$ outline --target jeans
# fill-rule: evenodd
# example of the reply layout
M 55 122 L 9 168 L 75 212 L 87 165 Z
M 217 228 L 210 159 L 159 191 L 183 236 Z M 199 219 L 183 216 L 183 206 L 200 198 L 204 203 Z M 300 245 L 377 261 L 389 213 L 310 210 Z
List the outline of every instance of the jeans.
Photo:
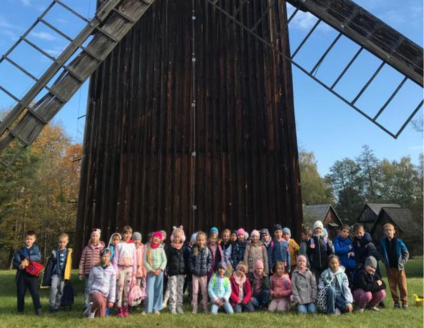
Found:
M 252 297 L 251 301 L 252 305 L 256 308 L 260 307 L 267 308 L 269 301 L 269 290 L 262 290 L 259 295 Z
M 335 313 L 335 309 L 338 308 L 342 314 L 348 312 L 347 305 L 348 304 L 344 298 L 342 296 L 338 295 L 336 297 L 336 292 L 332 286 L 328 286 L 330 287 L 327 290 L 327 314 L 331 314 Z
M 245 312 L 254 312 L 254 307 L 251 302 L 246 303 L 248 304 L 242 304 L 244 303 L 237 304 L 233 306 L 233 309 L 235 313 L 240 313 L 244 311 Z
M 57 309 L 60 307 L 61 299 L 63 294 L 64 284 L 64 280 L 62 276 L 57 275 L 53 275 L 51 278 L 51 285 L 49 301 L 49 305 L 51 309 Z
M 227 314 L 233 314 L 234 312 L 232 307 L 228 300 L 226 301 L 223 306 L 222 306 Z M 212 304 L 211 310 L 211 314 L 217 314 L 219 307 L 217 304 Z
M 151 274 L 153 273 L 148 273 L 147 282 L 147 297 L 145 300 L 144 312 L 149 313 L 162 310 L 163 298 L 163 277 L 164 275 L 162 271 L 158 276 Z
M 310 303 L 306 304 L 299 304 L 298 307 L 298 313 L 301 314 L 312 313 L 312 314 L 316 313 L 317 309 L 316 310 L 316 305 L 313 303 Z
M 17 286 L 17 306 L 18 312 L 24 312 L 26 290 L 28 289 L 32 298 L 34 307 L 36 311 L 42 308 L 41 307 L 40 298 L 38 292 L 38 277 L 32 276 L 22 270 L 18 273 L 17 282 L 16 280 Z

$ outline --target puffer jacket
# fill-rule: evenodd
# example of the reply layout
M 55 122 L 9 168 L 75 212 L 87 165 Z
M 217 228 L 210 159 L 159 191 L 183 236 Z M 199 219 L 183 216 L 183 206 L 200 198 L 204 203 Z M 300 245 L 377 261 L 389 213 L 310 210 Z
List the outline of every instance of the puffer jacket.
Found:
M 136 248 L 137 269 L 136 272 L 136 278 L 142 278 L 147 276 L 147 270 L 144 266 L 144 261 L 145 245 L 141 244 L 138 248 Z
M 386 286 L 382 278 L 377 272 L 373 275 L 370 275 L 366 273 L 364 267 L 361 265 L 356 271 L 354 274 L 354 281 L 352 289 L 352 291 L 359 289 L 361 289 L 365 291 L 376 292 L 380 290 L 382 290 L 386 288 Z M 378 279 L 382 281 L 382 285 L 378 285 L 377 283 Z
M 268 256 L 266 247 L 260 242 L 256 243 L 249 243 L 246 248 L 245 250 L 244 257 L 244 261 L 248 266 L 248 268 L 249 272 L 253 272 L 255 263 L 258 260 L 262 260 L 262 261 L 264 265 L 264 272 L 269 275 L 269 271 Z
M 103 241 L 99 241 L 101 242 L 96 246 L 92 245 L 91 244 L 85 247 L 81 256 L 80 262 L 79 265 L 79 275 L 89 275 L 91 271 L 91 270 L 100 260 L 100 252 L 104 249 L 105 245 Z
M 247 246 L 247 242 L 241 242 L 237 241 L 233 244 L 232 249 L 232 253 L 231 257 L 232 261 L 232 265 L 234 269 L 236 268 L 238 263 L 241 261 L 243 261 L 244 257 L 245 250 Z
M 317 298 L 317 285 L 316 281 L 315 276 L 307 267 L 305 272 L 301 272 L 297 269 L 295 269 L 292 275 L 291 285 L 293 294 L 293 300 L 299 304 L 304 304 L 315 303 Z
M 339 258 L 341 266 L 342 265 L 347 269 L 352 270 L 356 268 L 356 261 L 354 257 L 348 257 L 348 253 L 353 252 L 353 245 L 351 240 L 349 237 L 344 239 L 342 236 L 338 235 L 334 240 L 335 255 L 336 254 Z
M 210 251 L 207 247 L 201 248 L 199 248 L 196 246 L 192 248 L 190 255 L 189 263 L 190 271 L 193 275 L 198 276 L 206 276 L 210 272 L 212 264 L 212 257 Z M 197 249 L 197 256 L 195 253 Z
M 166 251 L 167 261 L 167 272 L 169 276 L 181 275 L 185 275 L 186 273 L 185 256 L 186 248 L 187 247 L 183 246 L 179 249 L 176 248 L 171 245 L 167 247 Z
M 324 270 L 328 268 L 328 256 L 333 253 L 332 244 L 330 244 L 330 240 L 327 238 L 325 238 L 321 235 L 315 235 L 308 241 L 307 248 L 307 253 L 309 258 L 311 262 L 311 268 L 318 271 L 322 272 Z M 315 246 L 315 248 L 310 248 L 312 239 Z

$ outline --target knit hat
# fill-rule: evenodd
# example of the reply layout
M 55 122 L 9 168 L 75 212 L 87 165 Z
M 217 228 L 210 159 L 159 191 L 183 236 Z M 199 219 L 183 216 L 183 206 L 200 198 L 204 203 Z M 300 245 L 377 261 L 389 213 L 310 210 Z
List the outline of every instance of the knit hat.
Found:
M 93 234 L 98 234 L 99 239 L 101 236 L 101 230 L 96 228 L 95 227 L 92 231 L 90 236 L 93 236 Z
M 313 225 L 313 230 L 317 229 L 315 228 L 319 228 L 323 229 L 324 227 L 323 228 L 323 223 L 320 221 L 316 221 Z
M 195 232 L 197 233 L 193 233 L 191 236 L 190 241 L 191 243 L 195 243 L 196 242 L 197 234 L 199 233 Z
M 236 267 L 236 270 L 239 270 L 244 272 L 245 273 L 249 272 L 248 271 L 248 268 L 246 264 L 243 262 L 239 262 Z
M 283 234 L 287 234 L 291 236 L 291 232 L 289 228 L 287 227 L 286 226 L 283 230 Z
M 246 236 L 246 233 L 244 229 L 243 228 L 239 228 L 237 231 L 237 236 L 240 235 L 242 235 Z
M 209 232 L 209 234 L 212 234 L 214 231 L 218 236 L 219 234 L 219 232 L 218 228 L 214 227 L 212 227 Z
M 254 264 L 254 270 L 258 269 L 259 268 L 265 269 L 264 268 L 264 264 L 262 260 L 258 259 Z
M 252 236 L 250 237 L 257 236 L 259 239 L 260 235 L 260 234 L 258 230 L 253 230 L 250 235 Z
M 282 231 L 283 229 L 281 225 L 279 224 L 275 224 L 273 228 L 274 228 L 274 232 L 279 230 Z
M 218 270 L 221 268 L 225 269 L 226 271 L 227 267 L 227 266 L 225 262 L 223 261 L 219 262 L 219 263 L 217 267 L 217 271 Z
M 152 236 L 152 239 L 156 237 L 158 237 L 162 242 L 163 236 L 161 232 L 160 232 L 154 232 Z
M 134 241 L 138 239 L 142 240 L 142 234 L 139 232 L 134 232 L 132 238 L 133 242 Z
M 365 266 L 369 266 L 375 268 L 377 268 L 377 261 L 375 257 L 371 256 L 369 256 L 365 261 Z
M 172 234 L 169 241 L 174 242 L 174 236 L 178 233 L 182 234 L 181 235 L 181 241 L 183 244 L 186 238 L 185 235 L 183 228 L 183 226 L 182 225 L 177 228 L 174 225 Z
M 262 229 L 260 233 L 261 234 L 261 238 L 262 237 L 269 235 L 270 235 L 269 230 L 265 228 L 263 229 Z
M 107 253 L 108 253 L 110 256 L 111 252 L 109 248 L 103 248 L 100 253 L 101 257 L 102 256 Z

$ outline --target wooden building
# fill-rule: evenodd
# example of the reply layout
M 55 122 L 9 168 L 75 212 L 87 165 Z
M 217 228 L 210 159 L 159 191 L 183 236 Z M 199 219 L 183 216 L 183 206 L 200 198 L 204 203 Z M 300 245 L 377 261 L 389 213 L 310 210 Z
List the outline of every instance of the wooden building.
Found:
M 357 223 L 362 224 L 367 232 L 370 232 L 374 224 L 377 219 L 380 212 L 383 207 L 394 208 L 400 208 L 400 205 L 396 204 L 373 203 L 372 203 L 366 203 L 362 211 L 357 220 Z
M 340 229 L 343 224 L 334 208 L 331 204 L 326 204 L 322 205 L 307 205 L 303 207 L 303 226 L 312 228 L 315 221 L 319 220 L 322 221 L 324 226 L 327 230 L 330 238 L 333 239 L 338 233 L 338 229 Z
M 256 39 L 205 1 L 157 0 L 91 78 L 78 206 L 77 236 L 75 254 L 77 258 L 88 240 L 92 227 L 100 228 L 104 240 L 127 224 L 145 234 L 161 228 L 169 232 L 173 225 L 183 225 L 187 233 L 216 226 L 220 229 L 243 227 L 247 229 L 270 227 L 276 223 L 291 227 L 293 236 L 298 236 L 302 220 L 302 214 L 291 71 L 291 65 L 280 54 Z M 261 20 L 256 32 L 264 39 L 277 47 L 284 53 L 289 53 L 287 32 L 281 33 L 281 22 L 287 19 L 284 6 Z M 245 2 L 240 14 L 244 20 L 257 20 L 258 9 L 267 7 L 267 0 Z M 228 0 L 228 8 L 235 8 L 237 0 Z

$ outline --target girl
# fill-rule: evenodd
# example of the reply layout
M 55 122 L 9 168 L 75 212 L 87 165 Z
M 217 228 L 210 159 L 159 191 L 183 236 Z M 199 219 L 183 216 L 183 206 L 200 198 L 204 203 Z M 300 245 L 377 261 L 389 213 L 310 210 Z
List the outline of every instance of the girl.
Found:
M 359 312 L 363 312 L 366 306 L 371 310 L 376 311 L 380 310 L 376 306 L 383 301 L 386 295 L 385 289 L 385 285 L 380 275 L 376 271 L 377 265 L 377 261 L 374 257 L 370 256 L 365 261 L 365 265 L 357 270 L 355 274 L 355 279 L 353 289 L 353 294 L 355 302 L 358 306 Z
M 170 294 L 169 305 L 171 314 L 183 313 L 183 290 L 186 271 L 185 260 L 185 245 L 184 247 L 185 235 L 183 229 L 180 227 L 174 229 L 170 238 L 171 243 L 166 252 L 167 258 L 168 289 Z
M 237 242 L 237 230 L 232 230 L 231 232 L 230 241 L 233 245 Z
M 233 268 L 236 268 L 239 262 L 243 261 L 245 251 L 247 244 L 246 238 L 246 234 L 245 229 L 241 228 L 237 230 L 237 240 L 233 246 L 232 249 L 232 264 Z
M 292 294 L 291 283 L 290 278 L 288 274 L 285 270 L 285 263 L 280 261 L 275 263 L 275 272 L 270 280 L 271 289 L 270 287 L 270 293 L 272 300 L 267 309 L 271 312 L 282 312 L 290 310 L 290 297 Z
M 307 245 L 307 254 L 310 259 L 311 263 L 311 268 L 315 275 L 316 281 L 318 282 L 320 278 L 322 272 L 328 268 L 328 256 L 332 254 L 332 248 L 328 239 L 324 238 L 323 231 L 323 225 L 321 221 L 316 221 L 313 226 L 313 235 L 310 239 Z
M 254 307 L 257 308 L 261 307 L 266 309 L 268 305 L 269 301 L 269 295 L 270 283 L 268 275 L 264 271 L 264 264 L 261 260 L 257 260 L 255 263 L 253 272 L 249 273 L 249 280 L 251 285 L 252 293 L 252 297 L 251 302 Z
M 335 255 L 330 255 L 328 259 L 328 264 L 329 268 L 322 272 L 320 281 L 318 287 L 321 289 L 329 285 L 326 295 L 327 303 L 327 314 L 337 314 L 349 312 L 350 314 L 353 310 L 353 298 L 349 286 L 349 282 L 343 267 L 340 267 L 339 258 Z
M 207 237 L 204 232 L 198 232 L 196 239 L 196 243 L 193 248 L 191 252 L 189 262 L 190 270 L 192 274 L 192 301 L 193 313 L 197 313 L 198 309 L 198 300 L 199 286 L 202 293 L 202 302 L 204 313 L 208 313 L 207 302 L 208 302 L 207 287 L 207 274 L 210 272 L 212 264 L 212 258 L 211 254 L 209 250 L 206 246 L 206 241 Z
M 253 312 L 254 308 L 251 302 L 251 296 L 252 298 L 251 290 L 251 286 L 249 280 L 246 275 L 247 271 L 247 266 L 242 262 L 237 265 L 236 270 L 231 276 L 230 280 L 231 286 L 231 304 L 235 313 L 241 313 L 242 311 Z
M 271 243 L 271 267 L 273 268 L 276 262 L 283 262 L 285 266 L 285 271 L 288 272 L 290 271 L 290 259 L 289 246 L 287 241 L 283 237 L 283 230 L 280 224 L 276 224 L 274 227 L 274 239 Z
M 167 263 L 166 255 L 161 243 L 162 235 L 159 231 L 152 234 L 152 239 L 151 243 L 147 244 L 144 259 L 144 266 L 148 272 L 147 277 L 147 296 L 145 303 L 143 314 L 150 313 L 161 314 L 158 312 L 162 309 L 163 297 L 163 271 L 165 270 Z
M 225 229 L 222 233 L 222 239 L 220 244 L 222 249 L 223 255 L 223 262 L 225 262 L 226 266 L 226 271 L 228 275 L 231 275 L 233 271 L 233 266 L 232 268 L 231 262 L 232 244 L 230 239 L 231 233 L 230 229 Z
M 211 314 L 217 314 L 219 307 L 222 306 L 227 314 L 233 314 L 233 309 L 229 301 L 231 294 L 231 288 L 229 279 L 225 275 L 226 271 L 225 262 L 220 262 L 217 267 L 218 267 L 217 271 L 212 277 L 208 285 L 208 293 L 211 300 L 212 305 L 211 310 Z
M 144 261 L 145 246 L 142 243 L 142 237 L 141 233 L 137 232 L 136 231 L 133 235 L 133 240 L 135 245 L 136 251 L 136 260 L 137 264 L 136 275 L 136 282 L 137 284 L 140 288 L 144 299 L 146 295 L 146 284 L 147 270 L 145 269 L 143 261 Z
M 130 290 L 132 284 L 136 282 L 137 262 L 137 258 L 135 245 L 132 239 L 131 239 L 133 231 L 130 226 L 124 226 L 122 233 L 122 241 L 115 247 L 115 254 L 112 261 L 112 264 L 117 274 L 118 285 L 117 288 L 117 305 L 118 317 L 127 317 L 129 314 L 128 304 L 129 300 L 128 298 Z
M 90 305 L 87 309 L 88 318 L 103 317 L 105 316 L 106 308 L 112 308 L 115 301 L 116 285 L 116 274 L 112 265 L 110 265 L 110 256 L 111 252 L 108 248 L 104 248 L 101 252 L 100 262 L 95 265 L 91 271 L 88 279 L 89 291 Z
M 84 249 L 80 260 L 79 267 L 79 279 L 81 280 L 85 279 L 85 308 L 88 308 L 89 304 L 89 287 L 88 280 L 90 272 L 94 265 L 98 263 L 100 259 L 100 252 L 105 246 L 104 242 L 100 241 L 100 237 L 101 233 L 100 229 L 93 229 L 90 236 L 89 244 Z
M 113 233 L 110 238 L 109 241 L 109 243 L 107 247 L 110 251 L 111 253 L 110 257 L 110 261 L 112 261 L 115 252 L 114 251 L 116 247 L 117 244 L 120 243 L 122 238 L 120 234 L 118 233 Z
M 210 272 L 208 274 L 208 282 L 212 276 L 217 269 L 218 265 L 222 260 L 224 256 L 223 257 L 223 252 L 221 247 L 218 242 L 218 229 L 216 228 L 212 228 L 210 232 L 208 243 L 208 247 L 212 257 L 212 263 Z
M 292 277 L 292 285 L 293 301 L 297 306 L 299 314 L 312 313 L 312 314 L 316 313 L 316 307 L 315 303 L 317 298 L 317 286 L 314 274 L 307 268 L 307 258 L 303 255 L 299 255 L 297 259 L 297 266 L 293 272 Z
M 294 239 L 291 239 L 291 232 L 289 228 L 285 227 L 283 230 L 283 237 L 288 243 L 288 247 L 290 256 L 290 260 L 291 272 L 296 268 L 297 262 L 296 260 L 299 252 L 300 247 L 299 246 Z
M 244 255 L 244 263 L 247 263 L 248 267 L 248 272 L 253 274 L 254 270 L 254 264 L 259 260 L 264 263 L 265 273 L 268 274 L 269 272 L 268 267 L 269 269 L 267 251 L 265 246 L 260 242 L 260 234 L 258 230 L 253 230 L 251 234 L 251 240 L 246 249 Z

